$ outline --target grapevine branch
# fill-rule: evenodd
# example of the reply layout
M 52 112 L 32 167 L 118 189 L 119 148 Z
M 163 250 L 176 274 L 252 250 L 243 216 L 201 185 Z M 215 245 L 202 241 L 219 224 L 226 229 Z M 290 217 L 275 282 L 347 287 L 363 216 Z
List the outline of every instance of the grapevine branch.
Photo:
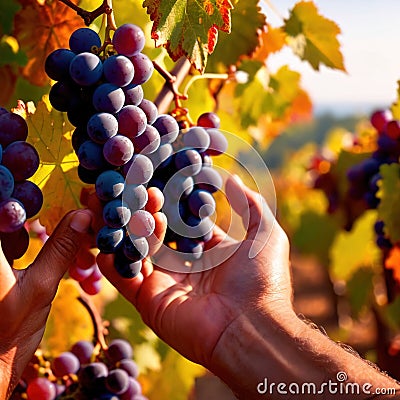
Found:
M 106 330 L 100 315 L 92 303 L 88 296 L 87 297 L 83 292 L 77 299 L 85 308 L 89 314 L 90 318 L 91 318 L 94 330 L 94 337 L 99 344 L 104 351 L 108 347 L 106 343 L 104 334 Z

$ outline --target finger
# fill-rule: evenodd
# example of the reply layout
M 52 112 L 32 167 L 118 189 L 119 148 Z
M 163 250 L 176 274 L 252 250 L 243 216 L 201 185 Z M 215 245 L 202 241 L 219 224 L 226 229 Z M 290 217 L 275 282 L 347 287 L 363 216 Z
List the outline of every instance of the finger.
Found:
M 155 254 L 159 250 L 163 244 L 163 241 L 166 233 L 167 225 L 167 219 L 165 215 L 161 212 L 157 212 L 153 214 L 155 222 L 155 229 L 152 235 L 147 238 L 149 245 L 149 255 L 151 256 Z
M 3 297 L 7 295 L 16 282 L 16 278 L 14 274 L 13 270 L 10 266 L 5 256 L 1 247 L 0 246 L 0 302 L 2 301 Z M 1 246 L 1 242 L 0 245 Z
M 249 252 L 249 257 L 253 258 L 260 252 L 267 242 L 269 237 L 276 222 L 275 217 L 261 194 L 257 193 L 245 186 L 239 177 L 235 176 L 228 179 L 226 185 L 226 191 L 227 197 L 236 213 L 240 214 L 244 226 L 247 232 L 246 239 L 253 241 L 253 244 Z
M 136 296 L 140 288 L 143 281 L 143 275 L 141 272 L 135 277 L 130 279 L 128 278 L 123 278 L 117 271 L 114 264 L 114 255 L 110 254 L 99 253 L 97 257 L 97 263 L 102 273 L 121 294 L 130 302 L 136 306 Z
M 34 262 L 24 271 L 25 275 L 22 283 L 27 285 L 26 292 L 31 294 L 35 299 L 45 305 L 51 302 L 56 292 L 59 282 L 78 253 L 79 249 L 90 239 L 89 233 L 92 221 L 92 213 L 88 210 L 82 210 L 68 213 L 59 224 L 52 235 L 48 239 Z
M 145 207 L 145 210 L 153 214 L 161 210 L 164 204 L 164 196 L 161 190 L 156 187 L 150 187 L 147 189 L 148 195 L 148 200 Z

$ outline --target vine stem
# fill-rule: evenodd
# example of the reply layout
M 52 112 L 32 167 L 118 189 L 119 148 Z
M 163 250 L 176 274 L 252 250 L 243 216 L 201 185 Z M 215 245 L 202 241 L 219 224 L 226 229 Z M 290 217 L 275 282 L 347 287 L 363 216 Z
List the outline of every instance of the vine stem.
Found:
M 106 350 L 108 347 L 105 340 L 105 335 L 106 329 L 104 325 L 103 321 L 99 313 L 90 299 L 85 293 L 81 293 L 79 297 L 77 298 L 79 302 L 83 305 L 89 314 L 90 318 L 91 318 L 94 330 L 94 337 L 97 343 L 99 343 L 102 349 Z
M 230 78 L 230 75 L 226 73 L 207 73 L 200 75 L 196 75 L 192 77 L 191 78 L 186 85 L 183 91 L 183 97 L 186 98 L 188 97 L 188 91 L 194 82 L 198 80 L 205 79 L 215 79 L 226 80 Z
M 161 75 L 166 81 L 164 85 L 158 95 L 154 101 L 154 103 L 157 107 L 160 114 L 168 112 L 171 102 L 175 100 L 175 103 L 184 97 L 179 93 L 177 88 L 180 86 L 185 78 L 189 73 L 191 66 L 190 61 L 185 57 L 183 57 L 178 60 L 173 69 L 169 72 L 162 68 L 159 64 L 155 62 L 153 63 L 155 68 Z

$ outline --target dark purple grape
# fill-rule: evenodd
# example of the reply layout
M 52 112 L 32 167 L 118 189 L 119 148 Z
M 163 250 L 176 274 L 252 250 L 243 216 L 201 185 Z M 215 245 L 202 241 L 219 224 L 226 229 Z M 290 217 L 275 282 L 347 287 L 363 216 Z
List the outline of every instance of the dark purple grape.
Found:
M 93 105 L 97 111 L 102 112 L 107 112 L 113 114 L 118 113 L 122 108 L 124 104 L 125 100 L 125 96 L 123 90 L 119 87 L 110 83 L 103 83 L 97 87 L 93 94 Z
M 145 131 L 147 124 L 147 119 L 145 114 L 139 107 L 132 105 L 126 105 L 119 112 L 117 117 L 118 119 L 119 133 L 126 136 L 132 140 L 136 137 L 140 135 Z
M 26 212 L 26 218 L 28 219 L 32 217 L 37 214 L 40 210 L 43 204 L 43 196 L 42 192 L 38 186 L 34 183 L 28 180 L 20 182 L 15 183 L 14 190 L 12 196 L 23 204 Z
M 108 373 L 107 367 L 104 363 L 98 362 L 93 363 L 81 366 L 80 370 L 78 372 L 79 385 L 85 388 L 92 389 L 98 384 L 98 379 L 107 377 Z
M 127 163 L 132 157 L 134 153 L 134 147 L 131 140 L 127 137 L 119 134 L 108 139 L 103 148 L 103 154 L 105 159 L 112 165 L 117 166 L 121 166 Z
M 117 251 L 114 262 L 116 270 L 120 276 L 127 279 L 131 279 L 135 277 L 140 273 L 142 266 L 142 261 L 131 261 L 125 256 L 123 252 L 119 253 Z
M 153 125 L 158 131 L 160 135 L 161 139 L 161 144 L 169 143 L 173 143 L 178 136 L 179 132 L 179 126 L 176 120 L 171 116 L 167 114 L 163 114 L 158 116 Z
M 128 224 L 131 217 L 131 212 L 127 204 L 120 199 L 115 199 L 110 201 L 104 206 L 103 211 L 103 219 L 106 225 L 112 228 L 121 228 Z
M 0 232 L 14 232 L 22 228 L 26 220 L 26 213 L 22 203 L 15 199 L 11 198 L 0 202 Z
M 70 64 L 72 60 L 76 54 L 70 50 L 61 48 L 62 49 L 57 49 L 48 55 L 45 62 L 45 71 L 48 76 L 52 79 L 56 81 L 61 81 L 69 78 L 69 70 Z
M 52 370 L 55 376 L 60 378 L 66 375 L 73 374 L 77 373 L 80 367 L 80 363 L 76 355 L 71 352 L 63 352 L 53 360 L 52 365 Z
M 77 172 L 80 180 L 83 182 L 87 184 L 95 184 L 98 177 L 102 172 L 102 170 L 101 169 L 91 170 L 85 168 L 81 165 L 78 165 Z
M 149 80 L 153 72 L 154 68 L 152 61 L 150 60 L 148 56 L 142 53 L 138 53 L 130 58 L 135 70 L 134 76 L 132 82 L 134 84 L 141 85 Z
M 142 88 L 140 85 L 132 84 L 128 84 L 128 85 L 122 88 L 124 92 L 125 96 L 125 104 L 128 105 L 133 105 L 137 106 L 142 102 L 144 97 L 144 93 Z
M 2 161 L 3 165 L 8 168 L 13 175 L 15 181 L 22 181 L 31 177 L 35 173 L 39 166 L 39 156 L 35 148 L 30 144 L 26 142 L 22 141 L 17 141 L 8 145 L 3 152 L 3 156 Z
M 82 340 L 77 342 L 72 346 L 71 351 L 74 355 L 75 354 L 81 364 L 86 364 L 90 362 L 94 350 L 94 346 L 92 342 L 84 340 Z
M 137 365 L 136 362 L 131 359 L 123 359 L 117 363 L 117 367 L 126 371 L 130 377 L 135 378 L 137 378 L 139 374 L 139 370 Z
M 97 234 L 96 243 L 99 250 L 104 253 L 115 253 L 116 249 L 123 243 L 124 234 L 124 230 L 120 228 L 111 228 L 107 226 L 101 228 Z
M 210 167 L 203 167 L 199 173 L 194 177 L 194 181 L 198 188 L 208 191 L 212 193 L 216 191 L 221 189 L 223 183 L 222 178 L 218 172 L 214 169 Z
M 4 166 L 0 164 L 0 201 L 6 200 L 10 198 L 14 190 L 15 184 L 14 178 L 10 170 Z
M 168 181 L 165 187 L 165 190 L 171 198 L 177 201 L 183 196 L 188 196 L 193 190 L 194 186 L 194 182 L 192 177 L 183 175 L 179 172 L 173 175 Z
M 72 146 L 73 148 L 76 153 L 78 152 L 80 146 L 86 141 L 91 139 L 87 133 L 87 129 L 81 126 L 77 126 L 72 134 L 72 140 L 71 138 Z
M 152 101 L 145 99 L 143 99 L 138 106 L 143 110 L 147 118 L 147 123 L 149 124 L 153 124 L 157 118 L 158 116 L 158 111 L 157 107 Z
M 141 184 L 137 185 L 129 184 L 125 186 L 123 194 L 123 200 L 128 206 L 132 213 L 140 209 L 144 208 L 148 200 L 148 194 L 147 190 L 145 186 Z
M 131 82 L 134 77 L 135 73 L 135 69 L 133 64 L 130 59 L 122 55 L 113 55 L 105 60 L 103 64 L 103 69 L 105 78 L 111 83 L 118 86 L 123 87 L 127 85 Z
M 204 128 L 198 127 L 191 127 L 187 132 L 183 134 L 183 142 L 186 147 L 193 148 L 201 152 L 207 150 L 210 144 L 210 136 Z
M 101 47 L 101 40 L 99 36 L 96 32 L 89 28 L 80 28 L 75 30 L 70 37 L 69 42 L 69 46 L 72 51 L 76 54 L 86 52 L 91 52 L 95 46 L 97 48 Z
M 115 364 L 123 359 L 132 359 L 133 355 L 133 350 L 131 344 L 127 341 L 123 339 L 115 339 L 111 341 L 107 350 L 107 355 L 111 362 Z
M 148 400 L 140 394 L 143 392 L 140 384 L 137 380 L 132 377 L 129 377 L 129 384 L 128 388 L 125 392 L 120 395 L 120 399 L 123 400 Z
M 185 253 L 185 258 L 191 261 L 197 260 L 200 259 L 203 253 L 204 244 L 193 239 L 185 237 L 184 237 L 177 239 L 177 250 L 180 252 Z
M 173 148 L 171 144 L 167 143 L 166 144 L 160 145 L 156 151 L 152 153 L 147 155 L 148 157 L 151 161 L 153 165 L 154 169 L 159 168 L 159 169 L 166 168 L 174 158 L 175 157 L 172 157 L 173 152 Z
M 175 155 L 174 159 L 176 168 L 181 173 L 186 176 L 193 176 L 199 173 L 202 167 L 202 158 L 198 151 L 194 149 L 185 149 L 180 151 Z
M 106 166 L 106 161 L 103 154 L 103 148 L 101 145 L 90 140 L 83 143 L 79 148 L 77 155 L 81 165 L 85 168 L 89 170 L 100 170 Z
M 207 129 L 207 133 L 209 134 L 210 138 L 210 143 L 208 149 L 206 150 L 206 154 L 214 156 L 219 155 L 225 153 L 228 147 L 228 143 L 226 138 L 219 129 Z
M 106 388 L 111 392 L 115 394 L 121 394 L 127 390 L 129 386 L 129 376 L 126 371 L 116 368 L 118 369 L 111 370 L 106 378 Z
M 0 233 L 1 247 L 6 258 L 12 265 L 13 260 L 21 258 L 27 250 L 29 245 L 29 234 L 27 230 L 23 227 L 18 230 L 14 232 Z
M 111 113 L 95 113 L 89 120 L 87 124 L 87 131 L 88 135 L 94 142 L 98 143 L 103 144 L 110 138 L 116 135 L 118 132 L 119 125 L 117 120 Z
M 189 208 L 193 215 L 198 217 L 203 218 L 210 216 L 214 213 L 216 208 L 216 204 L 214 199 L 212 195 L 207 191 L 203 190 L 195 190 L 189 195 L 188 200 L 188 204 Z
M 145 37 L 143 32 L 141 28 L 133 24 L 125 24 L 118 27 L 113 36 L 112 42 L 116 51 L 120 54 L 130 57 L 141 52 L 144 47 L 145 41 Z
M 130 260 L 134 262 L 143 260 L 148 255 L 149 251 L 149 246 L 147 240 L 143 237 L 128 236 L 124 241 L 123 248 L 124 255 Z
M 75 56 L 70 63 L 69 72 L 72 79 L 78 84 L 84 86 L 89 86 L 97 83 L 100 79 L 103 73 L 103 65 L 99 57 L 92 53 L 87 52 L 83 52 Z
M 122 172 L 126 179 L 126 184 L 133 184 L 138 185 L 147 183 L 151 179 L 154 170 L 153 165 L 151 161 L 147 156 L 140 154 L 135 154 L 128 163 L 123 166 Z
M 156 128 L 150 125 L 147 125 L 144 131 L 140 135 L 133 138 L 133 142 L 135 149 L 136 153 L 146 154 L 145 155 L 153 153 L 159 148 L 160 144 L 160 137 L 159 133 Z
M 17 141 L 25 141 L 28 135 L 28 127 L 26 122 L 24 118 L 17 114 L 13 113 L 4 113 L 0 115 L 0 143 L 3 147 L 3 148 L 7 146 L 11 143 Z
M 118 171 L 108 170 L 101 173 L 98 177 L 96 181 L 95 187 L 97 196 L 100 200 L 107 201 L 115 199 L 120 196 L 123 192 L 125 187 L 125 179 Z

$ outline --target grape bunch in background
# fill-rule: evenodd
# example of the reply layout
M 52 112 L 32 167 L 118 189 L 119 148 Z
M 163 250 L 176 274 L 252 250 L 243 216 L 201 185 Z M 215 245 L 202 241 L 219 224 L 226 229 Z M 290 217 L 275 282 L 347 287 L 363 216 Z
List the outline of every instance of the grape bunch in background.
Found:
M 22 378 L 11 396 L 11 400 L 15 400 L 24 398 L 30 400 L 55 400 L 70 399 L 93 400 L 147 400 L 142 394 L 141 385 L 137 379 L 139 374 L 137 365 L 132 358 L 133 352 L 131 345 L 124 339 L 114 339 L 109 345 L 107 349 L 103 349 L 99 352 L 92 342 L 83 340 L 75 343 L 70 350 L 62 353 L 51 360 L 47 360 L 41 355 L 35 355 L 23 374 Z
M 26 122 L 20 115 L 9 112 L 5 108 L 0 108 L 0 236 L 2 249 L 8 261 L 12 264 L 14 260 L 20 258 L 26 251 L 29 244 L 29 234 L 24 225 L 27 219 L 31 218 L 39 212 L 43 203 L 43 196 L 39 186 L 28 180 L 36 172 L 39 166 L 39 155 L 33 146 L 26 142 L 28 134 L 28 127 Z
M 163 211 L 166 215 L 168 220 L 168 227 L 165 242 L 177 250 L 188 261 L 193 261 L 200 258 L 203 253 L 204 244 L 211 239 L 214 223 L 210 217 L 214 214 L 217 205 L 212 194 L 222 187 L 222 179 L 217 170 L 213 168 L 211 156 L 219 155 L 225 152 L 227 148 L 227 140 L 219 129 L 220 123 L 219 117 L 213 113 L 204 113 L 199 118 L 196 126 L 189 127 L 183 130 L 180 138 L 171 145 L 168 141 L 178 136 L 178 130 L 172 117 L 168 115 L 160 116 L 154 124 L 161 134 L 161 145 L 157 152 L 150 156 L 154 164 L 154 174 L 148 186 L 156 186 L 164 193 L 165 201 Z
M 143 32 L 138 26 L 126 24 L 119 27 L 114 33 L 111 50 L 100 56 L 101 41 L 97 33 L 88 28 L 81 28 L 72 33 L 69 43 L 71 49 L 59 49 L 51 53 L 46 60 L 45 68 L 49 77 L 57 81 L 52 87 L 49 96 L 51 103 L 55 109 L 66 112 L 69 120 L 75 127 L 72 137 L 72 143 L 79 160 L 78 174 L 83 182 L 95 185 L 97 196 L 102 205 L 104 225 L 97 234 L 97 246 L 102 253 L 116 253 L 115 266 L 121 275 L 128 278 L 136 276 L 141 267 L 141 260 L 148 255 L 148 244 L 145 238 L 152 234 L 155 224 L 153 216 L 144 209 L 148 198 L 148 194 L 145 185 L 153 175 L 153 164 L 147 156 L 158 149 L 161 136 L 153 124 L 158 116 L 157 108 L 153 103 L 143 98 L 142 84 L 148 80 L 153 71 L 153 64 L 147 56 L 141 53 L 145 40 Z
M 373 152 L 369 158 L 356 165 L 352 166 L 348 171 L 347 176 L 350 184 L 349 195 L 356 200 L 363 199 L 368 208 L 373 209 L 377 208 L 380 200 L 376 195 L 379 189 L 378 182 L 382 179 L 379 170 L 381 165 L 386 164 L 398 163 L 400 155 L 400 122 L 392 118 L 391 112 L 384 110 L 378 110 L 372 114 L 370 119 L 371 123 L 378 133 L 377 144 L 377 149 Z M 384 225 L 383 221 L 378 221 L 375 225 L 375 231 L 377 235 L 377 245 L 383 249 L 390 249 L 393 245 L 384 233 Z

